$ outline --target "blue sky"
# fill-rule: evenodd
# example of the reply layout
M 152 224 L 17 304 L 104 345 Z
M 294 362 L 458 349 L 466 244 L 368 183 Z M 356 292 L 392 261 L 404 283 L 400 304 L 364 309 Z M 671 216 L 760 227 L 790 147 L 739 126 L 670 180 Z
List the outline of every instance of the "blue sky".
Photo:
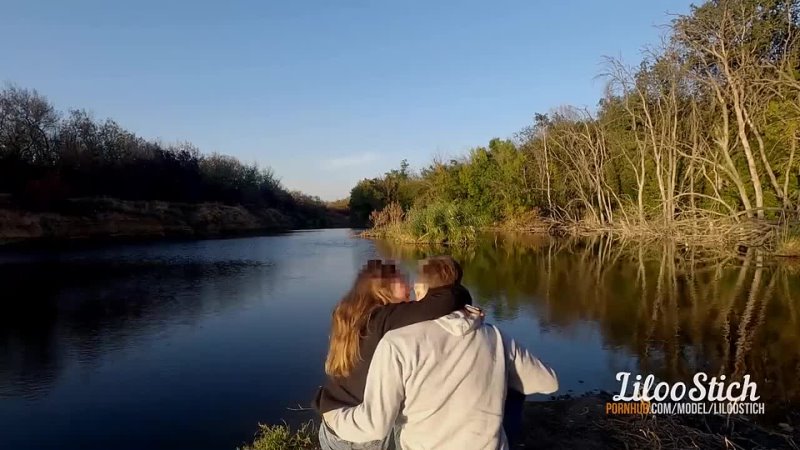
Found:
M 41 91 L 61 110 L 84 107 L 100 119 L 109 117 L 142 136 L 168 142 L 191 141 L 205 152 L 216 151 L 272 167 L 286 186 L 328 199 L 343 198 L 358 179 L 380 175 L 406 158 L 415 169 L 425 165 L 435 156 L 457 156 L 495 137 L 510 137 L 532 121 L 533 114 L 567 104 L 593 107 L 603 92 L 603 56 L 621 57 L 630 64 L 639 63 L 642 48 L 658 43 L 671 14 L 688 12 L 690 2 L 677 0 L 447 1 L 388 0 L 200 1 L 7 1 L 3 2 L 0 35 L 0 80 Z

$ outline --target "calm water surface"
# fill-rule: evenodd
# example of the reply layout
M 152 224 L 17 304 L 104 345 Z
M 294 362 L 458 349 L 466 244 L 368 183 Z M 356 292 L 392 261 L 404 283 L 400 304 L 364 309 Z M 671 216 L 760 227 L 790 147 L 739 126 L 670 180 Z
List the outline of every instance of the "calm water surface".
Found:
M 258 422 L 302 421 L 310 414 L 291 410 L 307 405 L 321 379 L 331 308 L 348 287 L 360 265 L 370 257 L 394 258 L 413 268 L 414 259 L 444 252 L 440 249 L 399 246 L 353 238 L 349 230 L 323 230 L 256 238 L 110 246 L 56 251 L 1 251 L 0 263 L 0 449 L 118 449 L 233 448 L 251 437 Z M 793 407 L 800 397 L 800 270 L 751 257 L 724 261 L 670 248 L 632 247 L 603 241 L 559 242 L 526 237 L 487 238 L 473 248 L 455 253 L 465 266 L 465 284 L 497 324 L 557 369 L 564 394 L 598 389 L 617 390 L 616 371 L 652 373 L 665 380 L 689 379 L 698 370 L 730 374 L 752 374 L 767 404 Z

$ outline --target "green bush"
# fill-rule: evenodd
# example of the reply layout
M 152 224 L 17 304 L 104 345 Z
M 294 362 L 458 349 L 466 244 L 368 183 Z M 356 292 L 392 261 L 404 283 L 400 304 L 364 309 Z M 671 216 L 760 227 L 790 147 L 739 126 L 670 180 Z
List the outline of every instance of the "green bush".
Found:
M 481 215 L 467 204 L 460 202 L 450 202 L 438 201 L 422 207 L 414 207 L 407 213 L 406 230 L 416 241 L 456 244 L 464 244 L 474 239 L 479 229 L 485 222 Z
M 293 431 L 287 424 L 277 425 L 269 425 L 259 424 L 259 429 L 252 444 L 248 444 L 236 450 L 316 450 L 320 447 L 317 445 L 316 428 L 313 422 L 308 422 L 297 429 Z

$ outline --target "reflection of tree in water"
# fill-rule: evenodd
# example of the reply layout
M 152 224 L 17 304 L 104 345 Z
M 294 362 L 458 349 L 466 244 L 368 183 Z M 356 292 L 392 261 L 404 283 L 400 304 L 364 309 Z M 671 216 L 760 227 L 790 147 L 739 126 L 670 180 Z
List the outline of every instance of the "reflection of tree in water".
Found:
M 275 280 L 275 270 L 259 262 L 235 261 L 187 262 L 167 261 L 115 262 L 83 261 L 3 264 L 0 268 L 0 284 L 4 293 L 0 305 L 0 398 L 18 396 L 35 397 L 46 392 L 55 381 L 67 360 L 77 360 L 80 365 L 94 365 L 100 356 L 114 349 L 126 347 L 129 340 L 153 333 L 176 321 L 193 323 L 206 313 L 236 306 L 244 300 L 258 294 Z M 236 295 L 231 295 L 231 286 L 235 286 Z
M 501 318 L 513 318 L 528 308 L 546 326 L 566 331 L 582 326 L 581 321 L 597 322 L 606 346 L 626 349 L 638 358 L 641 371 L 668 380 L 688 380 L 699 370 L 736 377 L 749 373 L 757 383 L 766 402 L 800 400 L 800 322 L 797 313 L 800 289 L 800 274 L 753 253 L 737 258 L 721 258 L 696 250 L 667 245 L 637 245 L 600 238 L 572 241 L 554 241 L 533 236 L 505 236 L 489 238 L 466 250 L 453 249 L 456 257 L 464 263 L 465 281 L 480 304 Z M 383 256 L 407 260 L 448 252 L 444 248 L 399 246 L 382 242 L 377 245 Z

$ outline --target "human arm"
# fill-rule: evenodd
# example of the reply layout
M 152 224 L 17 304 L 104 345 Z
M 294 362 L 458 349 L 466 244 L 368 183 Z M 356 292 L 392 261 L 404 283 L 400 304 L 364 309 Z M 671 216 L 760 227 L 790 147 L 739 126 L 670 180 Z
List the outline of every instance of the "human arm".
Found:
M 376 314 L 375 318 L 380 320 L 375 324 L 380 327 L 378 331 L 382 334 L 392 330 L 424 321 L 437 319 L 459 309 L 463 308 L 466 304 L 471 304 L 471 298 L 469 292 L 463 287 L 459 285 L 431 289 L 423 299 L 417 301 L 391 304 L 382 307 Z
M 545 365 L 525 348 L 519 345 L 512 339 L 501 334 L 504 345 L 508 363 L 508 378 L 509 388 L 527 395 L 538 393 L 549 394 L 558 390 L 558 382 L 556 374 L 553 370 Z
M 366 442 L 383 439 L 390 433 L 405 397 L 405 391 L 402 374 L 402 362 L 396 348 L 384 338 L 378 345 L 372 359 L 367 378 L 363 402 L 357 406 L 344 408 L 324 414 L 325 422 L 340 438 L 350 442 Z

